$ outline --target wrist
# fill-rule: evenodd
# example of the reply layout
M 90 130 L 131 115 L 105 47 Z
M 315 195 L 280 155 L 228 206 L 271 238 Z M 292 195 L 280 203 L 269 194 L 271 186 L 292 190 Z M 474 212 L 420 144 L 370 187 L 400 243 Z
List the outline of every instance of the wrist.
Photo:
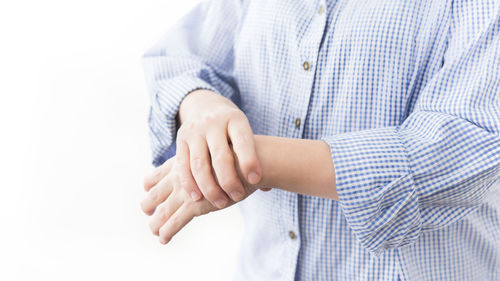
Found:
M 219 105 L 231 106 L 237 108 L 232 101 L 219 94 L 209 90 L 203 89 L 199 89 L 191 92 L 186 95 L 180 104 L 178 113 L 177 118 L 179 125 L 190 119 L 195 118 L 201 114 L 205 109 L 213 110 L 214 106 L 221 106 Z
M 186 120 L 193 110 L 192 108 L 194 107 L 198 95 L 202 94 L 206 94 L 203 92 L 210 92 L 206 90 L 198 89 L 200 90 L 195 90 L 188 93 L 183 99 L 180 104 L 179 109 L 177 116 L 178 124 L 182 124 Z
M 270 136 L 262 135 L 255 135 L 254 138 L 256 147 L 256 151 L 262 168 L 262 172 L 261 181 L 255 185 L 257 189 L 258 188 L 271 188 L 276 187 L 280 177 L 279 175 L 281 167 L 277 166 L 278 162 L 273 160 L 275 157 L 279 157 L 279 151 L 275 151 L 278 149 L 276 139 Z
M 277 188 L 288 191 L 302 194 L 322 197 L 337 200 L 336 186 L 335 181 L 335 172 L 331 156 L 329 147 L 324 141 L 318 140 L 310 140 L 278 137 L 261 135 L 255 135 L 255 141 L 256 149 L 262 168 L 262 178 L 260 182 L 252 187 L 257 188 Z
M 245 187 L 249 189 L 254 190 L 262 188 L 271 188 L 276 187 L 280 177 L 279 172 L 280 167 L 277 164 L 279 163 L 273 161 L 273 157 L 278 155 L 272 152 L 277 148 L 277 144 L 273 137 L 262 135 L 254 135 L 255 148 L 257 153 L 257 156 L 261 165 L 261 170 L 262 172 L 261 179 L 258 183 L 254 184 L 249 183 L 247 179 L 243 175 L 236 157 L 233 150 L 233 154 L 235 157 L 235 165 L 237 173 Z M 230 146 L 232 150 L 232 145 L 230 145 Z

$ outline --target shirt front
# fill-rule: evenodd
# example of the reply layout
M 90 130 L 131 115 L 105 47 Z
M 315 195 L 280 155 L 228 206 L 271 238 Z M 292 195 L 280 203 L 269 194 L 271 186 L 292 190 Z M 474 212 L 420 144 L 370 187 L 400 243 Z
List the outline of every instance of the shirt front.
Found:
M 475 1 L 295 0 L 211 0 L 200 4 L 178 22 L 143 58 L 151 97 L 149 124 L 155 165 L 160 165 L 175 151 L 176 117 L 181 100 L 194 89 L 209 89 L 230 99 L 246 113 L 255 134 L 323 140 L 330 145 L 339 201 L 295 194 L 277 189 L 255 193 L 239 204 L 245 220 L 245 235 L 241 248 L 236 280 L 500 280 L 500 69 L 500 1 Z

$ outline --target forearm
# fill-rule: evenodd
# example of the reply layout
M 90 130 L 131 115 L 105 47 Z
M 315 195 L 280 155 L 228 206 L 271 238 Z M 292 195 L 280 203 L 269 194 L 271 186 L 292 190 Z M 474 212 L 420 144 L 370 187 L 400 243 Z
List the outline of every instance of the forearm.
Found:
M 331 157 L 330 148 L 326 142 L 319 140 L 310 140 L 278 137 L 259 135 L 255 135 L 256 147 L 259 159 L 261 162 L 263 174 L 261 182 L 256 186 L 263 187 L 269 187 L 276 188 L 302 194 L 322 197 L 337 200 L 334 165 Z
M 262 169 L 262 178 L 260 182 L 252 187 L 264 187 L 277 188 L 297 193 L 333 199 L 337 199 L 335 184 L 335 173 L 329 145 L 321 140 L 311 140 L 277 137 L 261 135 L 254 135 L 255 147 Z M 229 108 L 239 109 L 231 101 L 226 98 L 206 90 L 197 90 L 187 95 L 181 104 L 178 116 L 178 121 L 181 125 L 186 119 L 199 118 L 200 112 L 206 108 L 214 115 L 217 108 L 225 105 Z M 237 161 L 235 161 L 236 169 L 242 181 L 251 186 L 242 174 Z M 233 156 L 237 159 L 237 154 L 233 151 Z

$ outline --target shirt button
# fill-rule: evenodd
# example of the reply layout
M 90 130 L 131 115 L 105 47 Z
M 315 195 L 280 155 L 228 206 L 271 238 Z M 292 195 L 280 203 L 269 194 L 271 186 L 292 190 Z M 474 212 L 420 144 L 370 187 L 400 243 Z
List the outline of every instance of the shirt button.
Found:
M 295 126 L 298 128 L 300 128 L 301 123 L 301 119 L 300 118 L 296 118 L 295 121 Z
M 292 239 L 296 239 L 297 237 L 295 233 L 293 231 L 289 231 L 289 237 Z
M 310 63 L 307 61 L 306 60 L 303 64 L 304 71 L 305 69 L 306 71 L 310 69 Z
M 318 12 L 320 15 L 324 13 L 325 12 L 325 8 L 322 4 L 319 8 Z

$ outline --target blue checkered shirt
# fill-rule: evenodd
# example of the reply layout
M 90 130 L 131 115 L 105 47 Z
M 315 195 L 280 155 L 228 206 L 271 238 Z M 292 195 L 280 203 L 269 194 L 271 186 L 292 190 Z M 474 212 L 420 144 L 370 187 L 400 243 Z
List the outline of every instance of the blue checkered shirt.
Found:
M 277 189 L 267 192 L 257 192 L 239 204 L 246 224 L 236 279 L 261 281 L 294 280 L 500 280 L 500 2 L 483 0 L 374 1 L 350 0 L 211 0 L 200 4 L 181 19 L 143 58 L 151 100 L 149 122 L 154 164 L 159 165 L 175 151 L 176 124 L 175 117 L 183 97 L 194 89 L 210 89 L 230 99 L 246 113 L 255 134 L 323 140 L 329 144 L 335 169 L 339 201 L 295 194 Z

